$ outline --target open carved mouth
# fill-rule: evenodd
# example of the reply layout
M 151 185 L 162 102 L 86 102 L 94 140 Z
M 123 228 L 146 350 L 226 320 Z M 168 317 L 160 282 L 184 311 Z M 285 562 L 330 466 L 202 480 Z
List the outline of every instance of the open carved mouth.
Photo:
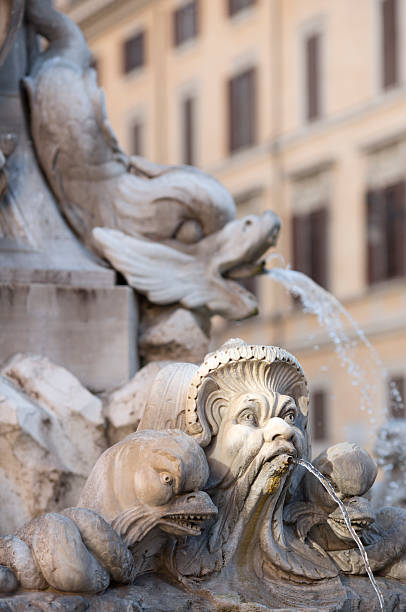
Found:
M 163 516 L 160 522 L 160 526 L 164 526 L 173 533 L 185 535 L 200 535 L 202 528 L 206 522 L 214 517 L 216 513 L 199 514 L 170 514 Z
M 250 278 L 264 273 L 266 262 L 264 255 L 269 248 L 275 245 L 279 233 L 280 225 L 279 221 L 275 218 L 272 219 L 273 225 L 269 232 L 256 241 L 258 242 L 254 245 L 250 245 L 251 248 L 246 252 L 242 253 L 239 259 L 234 259 L 234 261 L 224 262 L 220 267 L 221 276 L 230 280 L 238 280 Z M 264 224 L 269 223 L 269 220 L 264 219 Z
M 266 262 L 264 258 L 250 263 L 243 263 L 239 265 L 234 266 L 222 274 L 224 278 L 232 280 L 241 280 L 253 277 L 264 273 Z
M 329 518 L 327 522 L 333 528 L 335 532 L 346 536 L 350 536 L 349 531 L 344 520 L 345 519 L 333 518 Z M 373 522 L 373 519 L 366 517 L 356 519 L 351 519 L 351 524 L 355 532 L 359 534 Z

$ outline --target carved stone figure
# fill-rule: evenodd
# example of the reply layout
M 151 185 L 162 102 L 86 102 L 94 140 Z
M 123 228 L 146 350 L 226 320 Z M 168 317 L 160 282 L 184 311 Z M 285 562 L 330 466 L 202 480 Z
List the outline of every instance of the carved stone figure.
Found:
M 216 516 L 217 510 L 207 493 L 202 491 L 208 477 L 208 468 L 204 453 L 194 440 L 182 432 L 173 430 L 168 432 L 146 431 L 134 434 L 107 450 L 97 462 L 83 491 L 77 507 L 67 509 L 60 513 L 49 513 L 28 523 L 13 536 L 0 537 L 0 564 L 12 570 L 21 586 L 26 589 L 45 589 L 49 586 L 64 592 L 100 592 L 107 588 L 111 580 L 119 584 L 131 583 L 138 575 L 158 568 L 160 551 L 168 541 L 173 542 L 175 537 L 196 536 L 206 522 Z M 8 572 L 0 572 L 0 592 L 17 588 Z
M 379 467 L 383 470 L 383 479 L 375 485 L 372 493 L 374 505 L 379 507 L 383 504 L 387 504 L 399 506 L 406 508 L 406 421 L 403 419 L 391 419 L 379 428 L 374 448 L 374 454 Z
M 100 592 L 107 588 L 111 579 L 120 584 L 126 584 L 132 582 L 137 574 L 131 553 L 111 526 L 99 516 L 89 510 L 81 508 L 71 508 L 61 513 L 49 513 L 31 521 L 14 535 L 0 538 L 0 563 L 13 570 L 20 586 L 25 589 L 43 590 L 50 586 L 60 591 L 71 592 Z
M 364 569 L 361 557 L 351 541 L 334 505 L 325 495 L 323 490 L 297 467 L 296 459 L 310 456 L 310 442 L 307 430 L 308 388 L 302 368 L 293 356 L 278 347 L 253 346 L 235 338 L 207 357 L 202 364 L 168 364 L 157 372 L 138 431 L 106 451 L 96 464 L 86 484 L 77 507 L 35 519 L 14 535 L 0 539 L 0 580 L 4 580 L 4 591 L 13 588 L 10 568 L 22 586 L 43 590 L 50 585 L 59 591 L 98 593 L 112 583 L 105 596 L 117 604 L 120 591 L 113 585 L 129 582 L 128 601 L 136 602 L 141 591 L 149 602 L 155 589 L 168 594 L 168 578 L 183 603 L 176 608 L 185 611 L 192 601 L 208 610 L 227 607 L 235 610 L 293 608 L 298 606 L 332 611 L 347 604 L 365 610 L 371 599 L 370 584 L 363 582 Z M 331 480 L 346 505 L 369 554 L 372 567 L 381 575 L 380 585 L 385 591 L 385 605 L 393 612 L 406 595 L 405 578 L 406 512 L 398 508 L 385 508 L 374 512 L 365 496 L 376 475 L 376 467 L 370 456 L 356 445 L 340 444 L 327 450 L 314 462 Z M 24 594 L 24 601 L 35 602 L 34 594 Z M 90 595 L 85 595 L 84 604 L 91 605 Z
M 106 451 L 97 462 L 82 492 L 78 504 L 92 509 L 108 521 L 134 552 L 142 539 L 143 561 L 151 563 L 151 558 L 161 549 L 167 533 L 179 536 L 195 536 L 200 534 L 202 526 L 217 515 L 217 510 L 207 493 L 202 491 L 208 479 L 209 471 L 204 452 L 194 440 L 179 430 L 162 431 L 142 431 L 129 436 Z M 148 556 L 145 552 L 145 536 L 150 532 Z
M 406 560 L 403 556 L 406 552 L 406 511 L 400 508 L 384 507 L 375 512 L 370 501 L 363 496 L 371 489 L 377 474 L 377 467 L 368 453 L 355 444 L 341 443 L 327 449 L 313 461 L 313 465 L 324 475 L 328 477 L 336 492 L 346 506 L 352 525 L 364 544 L 372 570 L 382 575 L 400 579 L 406 579 Z M 308 538 L 329 553 L 342 571 L 349 574 L 366 574 L 365 566 L 358 549 L 346 526 L 340 510 L 317 480 L 306 474 L 304 485 L 306 501 L 292 503 L 285 509 L 284 520 L 294 525 L 299 537 L 304 540 Z
M 292 470 L 291 457 L 309 456 L 310 444 L 307 429 L 308 388 L 302 369 L 294 357 L 279 347 L 251 346 L 237 339 L 209 355 L 198 369 L 190 364 L 170 365 L 160 371 L 152 387 L 150 397 L 139 428 L 177 426 L 183 428 L 205 448 L 210 471 L 208 490 L 219 511 L 217 522 L 205 530 L 201 536 L 183 546 L 179 544 L 174 559 L 174 571 L 180 576 L 201 577 L 216 574 L 225 566 L 234 565 L 243 548 L 248 571 L 261 580 L 262 589 L 268 573 L 272 577 L 284 575 L 284 571 L 306 577 L 333 576 L 338 572 L 327 556 L 305 547 L 300 541 L 285 530 L 281 510 L 287 495 L 297 484 L 297 474 Z M 159 397 L 160 409 L 155 408 Z M 262 509 L 259 520 L 258 507 Z M 261 563 L 254 560 L 261 556 Z M 288 556 L 285 548 L 290 547 Z M 243 543 L 249 536 L 249 542 Z
M 345 504 L 355 531 L 359 534 L 374 521 L 376 517 L 369 501 L 363 496 L 370 489 L 374 482 L 377 474 L 377 467 L 368 453 L 355 444 L 341 443 L 324 450 L 312 463 L 322 475 L 326 476 L 334 488 L 337 494 Z M 284 517 L 285 522 L 294 525 L 298 536 L 304 541 L 307 537 L 313 540 L 326 551 L 348 548 L 348 542 L 355 546 L 353 539 L 347 529 L 341 512 L 336 503 L 326 491 L 319 481 L 307 472 L 304 479 L 304 493 L 305 501 L 296 501 L 286 507 Z
M 170 304 L 177 302 L 190 309 L 207 307 L 210 313 L 217 313 L 232 319 L 240 319 L 255 313 L 257 308 L 255 297 L 230 278 L 254 274 L 260 268 L 258 260 L 275 241 L 279 228 L 278 217 L 269 211 L 257 217 L 252 215 L 241 220 L 235 220 L 235 205 L 229 193 L 215 180 L 195 168 L 160 166 L 135 157 L 129 158 L 120 149 L 106 117 L 102 90 L 97 87 L 95 71 L 90 68 L 90 53 L 82 34 L 75 24 L 52 8 L 43 0 L 28 0 L 27 17 L 38 33 L 44 36 L 50 45 L 39 56 L 25 81 L 30 100 L 32 133 L 42 167 L 64 213 L 71 226 L 87 246 L 99 252 L 123 274 L 130 285 L 157 304 Z

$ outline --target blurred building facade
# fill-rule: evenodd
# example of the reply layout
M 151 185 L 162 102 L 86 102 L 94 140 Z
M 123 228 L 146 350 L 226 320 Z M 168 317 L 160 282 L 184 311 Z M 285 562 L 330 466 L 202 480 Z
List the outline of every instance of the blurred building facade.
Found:
M 124 150 L 163 163 L 191 163 L 216 176 L 234 195 L 240 215 L 271 208 L 280 215 L 283 224 L 277 250 L 292 267 L 304 271 L 338 297 L 367 335 L 402 394 L 406 375 L 406 186 L 406 0 L 137 0 L 60 0 L 59 6 L 79 24 L 88 39 L 101 85 L 105 89 L 109 118 Z M 278 344 L 292 351 L 303 365 L 311 383 L 313 407 L 312 416 L 316 449 L 343 438 L 368 444 L 370 417 L 360 411 L 360 390 L 339 362 L 327 333 L 319 328 L 314 316 L 303 313 L 286 291 L 267 277 L 256 281 L 262 314 L 249 321 L 225 327 L 218 322 L 216 336 L 239 336 L 251 342 Z M 389 407 L 387 384 L 380 381 L 374 365 L 370 373 L 378 387 L 373 404 L 379 422 L 386 407 L 404 417 L 402 408 Z M 361 367 L 369 371 L 373 359 L 367 349 L 359 348 L 356 356 Z

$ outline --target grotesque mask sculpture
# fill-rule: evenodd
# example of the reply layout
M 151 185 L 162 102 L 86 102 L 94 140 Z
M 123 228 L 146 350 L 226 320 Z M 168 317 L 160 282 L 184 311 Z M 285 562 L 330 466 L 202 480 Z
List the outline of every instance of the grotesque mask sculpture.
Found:
M 164 368 L 157 377 L 140 428 L 165 427 L 169 423 L 175 423 L 186 431 L 204 447 L 210 470 L 207 488 L 219 511 L 217 521 L 204 530 L 203 534 L 183 547 L 179 546 L 175 558 L 176 570 L 184 575 L 199 576 L 215 573 L 234 560 L 247 528 L 260 530 L 259 524 L 254 528 L 254 516 L 259 504 L 272 515 L 278 501 L 281 505 L 295 477 L 290 468 L 292 457 L 309 456 L 309 442 L 306 430 L 308 395 L 306 380 L 300 366 L 293 356 L 278 347 L 251 346 L 239 340 L 233 340 L 208 356 L 199 368 L 186 364 Z M 273 529 L 284 531 L 278 514 L 268 524 Z M 159 412 L 154 410 L 156 399 L 160 398 Z

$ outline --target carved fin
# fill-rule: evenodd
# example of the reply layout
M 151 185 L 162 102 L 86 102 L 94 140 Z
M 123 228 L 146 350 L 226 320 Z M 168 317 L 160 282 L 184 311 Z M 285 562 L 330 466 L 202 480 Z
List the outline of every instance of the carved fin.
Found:
M 304 541 L 312 527 L 321 523 L 325 522 L 327 518 L 327 514 L 325 513 L 312 503 L 306 502 L 294 502 L 287 506 L 284 511 L 284 521 L 288 524 L 294 524 L 296 532 L 299 538 Z
M 179 302 L 190 308 L 197 307 L 204 301 L 205 287 L 201 287 L 200 284 L 206 285 L 203 268 L 195 257 L 190 256 L 168 246 L 133 236 L 129 236 L 119 231 L 106 228 L 95 228 L 92 233 L 97 246 L 107 260 L 124 275 L 129 285 L 141 293 L 147 295 L 151 302 L 159 304 L 167 304 Z

